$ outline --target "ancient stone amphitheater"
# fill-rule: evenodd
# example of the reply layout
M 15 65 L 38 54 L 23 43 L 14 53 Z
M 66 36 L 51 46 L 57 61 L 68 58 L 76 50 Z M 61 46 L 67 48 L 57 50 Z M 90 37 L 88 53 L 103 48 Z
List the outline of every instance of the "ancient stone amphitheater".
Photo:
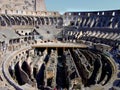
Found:
M 120 10 L 101 11 L 87 12 L 67 12 L 62 15 L 59 14 L 59 12 L 51 12 L 47 11 L 44 4 L 44 0 L 21 0 L 21 2 L 17 0 L 1 0 L 0 11 L 0 70 L 0 90 L 120 90 Z M 40 6 L 38 3 L 39 1 L 41 4 Z

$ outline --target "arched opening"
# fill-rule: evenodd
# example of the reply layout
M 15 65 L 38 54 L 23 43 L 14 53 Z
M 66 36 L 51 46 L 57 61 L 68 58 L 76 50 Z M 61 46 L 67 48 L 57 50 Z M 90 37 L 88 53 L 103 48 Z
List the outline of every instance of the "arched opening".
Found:
M 17 24 L 15 25 L 20 25 L 21 21 L 21 20 L 20 16 L 12 16 L 11 23 L 12 21 L 12 25 L 15 24 L 13 25 Z M 10 16 L 10 18 L 11 18 L 11 17 Z
M 48 17 L 45 17 L 44 20 L 45 20 L 45 24 L 48 25 L 49 25 L 49 21 Z
M 52 26 L 54 22 L 52 17 L 49 18 L 51 24 Z
M 25 17 L 22 16 L 21 19 L 22 23 L 21 21 L 22 25 L 27 25 L 27 19 L 26 21 Z
M 57 20 L 57 22 L 58 26 L 62 26 L 63 24 L 63 18 L 61 17 L 60 16 Z
M 35 21 L 34 24 L 36 26 L 40 25 L 40 22 L 39 17 L 35 17 L 34 20 Z
M 27 37 L 26 38 L 25 36 L 24 41 L 27 41 Z
M 37 17 L 37 20 L 39 26 L 41 23 L 41 21 L 39 17 Z
M 55 16 L 53 19 L 54 24 L 56 25 L 57 23 L 57 18 Z
M 31 37 L 28 37 L 28 40 L 31 40 Z
M 8 17 L 6 16 L 8 15 L 2 15 L 2 17 L 6 23 L 6 25 L 10 26 L 10 21 Z
M 25 25 L 28 25 L 28 21 L 27 17 L 23 16 L 22 15 L 22 19 L 24 19 Z
M 12 44 L 12 40 L 9 40 L 9 44 L 11 45 Z
M 22 21 L 22 25 L 25 25 L 25 21 Z
M 29 35 L 27 34 L 29 33 L 25 33 L 25 36 Z
M 14 17 L 12 17 L 10 18 L 11 24 L 11 25 L 15 25 L 15 22 Z
M 42 25 L 45 25 L 44 17 L 43 19 L 42 17 L 40 18 L 41 20 Z
M 28 25 L 32 25 L 32 21 L 30 17 L 28 16 L 26 16 L 26 17 L 28 21 Z
M 1 20 L 1 26 L 6 26 L 6 24 L 4 20 Z

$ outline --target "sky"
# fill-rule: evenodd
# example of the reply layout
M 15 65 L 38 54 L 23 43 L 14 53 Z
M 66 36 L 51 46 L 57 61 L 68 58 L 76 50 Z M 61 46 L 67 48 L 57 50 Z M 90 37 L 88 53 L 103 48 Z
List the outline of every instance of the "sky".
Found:
M 46 6 L 48 11 L 59 11 L 62 15 L 64 12 L 73 11 L 91 11 L 106 10 L 111 10 L 120 9 L 120 0 L 45 0 Z

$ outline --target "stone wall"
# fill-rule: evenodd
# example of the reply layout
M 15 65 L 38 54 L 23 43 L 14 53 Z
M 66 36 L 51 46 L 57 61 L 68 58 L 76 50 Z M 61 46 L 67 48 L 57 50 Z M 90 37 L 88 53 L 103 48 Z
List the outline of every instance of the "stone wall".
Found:
M 23 10 L 28 11 L 26 10 L 33 11 L 46 11 L 46 8 L 44 0 L 0 0 L 0 4 L 1 2 L 0 7 L 0 8 L 8 10 L 12 9 L 10 10 Z
M 0 14 L 14 15 L 19 15 L 32 16 L 44 16 L 44 17 L 48 16 L 46 17 L 50 16 L 48 17 L 53 16 L 57 16 L 55 17 L 60 16 L 60 13 L 59 12 L 45 11 L 35 11 L 25 10 L 27 11 L 23 10 L 18 10 L 12 9 L 6 10 L 8 9 L 1 9 L 0 7 Z
M 33 11 L 35 7 L 35 5 L 34 0 L 0 0 L 0 4 L 1 2 L 0 7 L 0 8 L 5 9 L 10 9 L 23 10 L 29 10 Z

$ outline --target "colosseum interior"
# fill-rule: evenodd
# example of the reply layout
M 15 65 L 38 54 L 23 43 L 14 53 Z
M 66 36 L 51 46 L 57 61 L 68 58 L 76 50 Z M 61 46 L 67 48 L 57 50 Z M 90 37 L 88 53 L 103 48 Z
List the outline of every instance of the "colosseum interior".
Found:
M 62 15 L 58 12 L 47 11 L 44 0 L 0 0 L 0 11 L 0 90 L 120 90 L 120 10 L 97 11 L 81 12 L 66 12 Z

